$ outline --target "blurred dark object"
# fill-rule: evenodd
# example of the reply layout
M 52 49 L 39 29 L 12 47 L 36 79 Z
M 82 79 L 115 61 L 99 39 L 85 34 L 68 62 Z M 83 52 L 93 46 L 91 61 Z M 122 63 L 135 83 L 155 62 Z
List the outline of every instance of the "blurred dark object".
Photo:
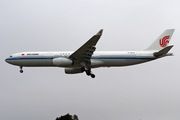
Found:
M 68 113 L 68 114 L 65 115 L 60 117 L 58 117 L 54 120 L 79 120 L 77 115 L 73 115 L 73 116 Z

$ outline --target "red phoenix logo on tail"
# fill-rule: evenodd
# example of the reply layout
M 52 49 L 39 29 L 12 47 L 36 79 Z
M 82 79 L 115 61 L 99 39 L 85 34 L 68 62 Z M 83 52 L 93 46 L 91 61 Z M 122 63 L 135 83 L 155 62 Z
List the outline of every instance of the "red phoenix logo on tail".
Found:
M 159 40 L 159 43 L 161 47 L 166 47 L 168 45 L 166 44 L 170 42 L 167 40 L 171 37 L 170 36 L 167 36 L 163 37 L 163 38 Z

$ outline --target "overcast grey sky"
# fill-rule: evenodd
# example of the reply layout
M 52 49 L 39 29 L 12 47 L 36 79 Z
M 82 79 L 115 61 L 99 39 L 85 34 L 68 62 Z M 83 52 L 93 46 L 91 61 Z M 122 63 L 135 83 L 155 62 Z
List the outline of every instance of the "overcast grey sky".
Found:
M 180 27 L 180 15 L 179 0 L 87 0 L 22 0 L 0 0 L 0 61 L 0 120 L 55 120 L 55 118 L 68 113 L 73 114 L 77 114 L 81 120 L 174 120 L 180 120 L 180 76 L 179 72 L 180 62 L 179 63 L 180 55 L 179 39 Z M 108 50 L 112 51 L 135 50 L 142 50 L 146 48 L 166 29 L 172 29 L 175 28 L 175 31 L 170 43 L 175 45 L 171 51 L 176 56 L 163 58 L 158 60 L 134 66 L 113 68 L 104 68 L 92 69 L 96 75 L 95 79 L 88 77 L 84 74 L 66 75 L 63 68 L 24 68 L 24 74 L 19 74 L 19 67 L 7 64 L 4 60 L 11 54 L 24 51 L 73 51 L 77 49 L 101 29 L 104 29 L 103 34 L 97 45 L 97 50 L 101 51 Z

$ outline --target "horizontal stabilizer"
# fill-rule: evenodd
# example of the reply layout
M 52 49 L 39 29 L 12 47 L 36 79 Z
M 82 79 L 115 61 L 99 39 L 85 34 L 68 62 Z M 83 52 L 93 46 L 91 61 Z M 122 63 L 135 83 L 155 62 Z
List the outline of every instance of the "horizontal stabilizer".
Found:
M 156 57 L 160 57 L 167 54 L 169 50 L 173 47 L 173 45 L 171 46 L 167 46 L 167 47 L 163 49 L 158 52 L 155 52 L 154 55 Z

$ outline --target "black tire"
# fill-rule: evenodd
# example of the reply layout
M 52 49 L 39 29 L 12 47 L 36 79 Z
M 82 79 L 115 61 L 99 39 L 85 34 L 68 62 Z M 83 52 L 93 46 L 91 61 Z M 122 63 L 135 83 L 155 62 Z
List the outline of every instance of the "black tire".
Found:
M 83 68 L 82 66 L 81 71 L 84 72 L 85 70 L 84 66 Z
M 95 75 L 93 74 L 90 75 L 92 76 L 90 77 L 95 78 Z
M 23 73 L 23 70 L 20 70 L 20 73 Z
M 92 74 L 91 73 L 89 70 L 86 70 L 86 73 L 88 76 Z

